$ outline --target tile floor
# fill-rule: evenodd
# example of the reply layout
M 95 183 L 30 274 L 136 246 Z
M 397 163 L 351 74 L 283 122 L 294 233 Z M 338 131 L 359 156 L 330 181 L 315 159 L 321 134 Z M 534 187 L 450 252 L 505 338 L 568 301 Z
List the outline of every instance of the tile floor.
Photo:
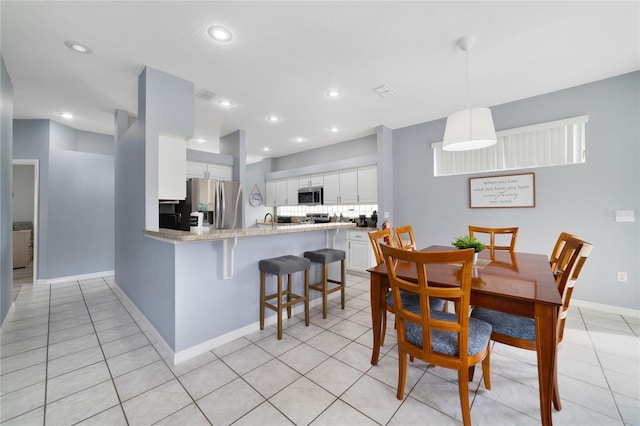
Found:
M 417 362 L 409 366 L 404 401 L 396 400 L 397 356 L 392 319 L 379 365 L 370 366 L 371 342 L 368 278 L 349 274 L 348 305 L 343 312 L 333 300 L 328 319 L 323 320 L 318 306 L 312 310 L 311 325 L 307 328 L 298 316 L 286 321 L 284 340 L 276 341 L 274 326 L 241 338 L 174 367 L 165 361 L 150 335 L 113 290 L 113 277 L 48 285 L 34 285 L 17 270 L 14 285 L 15 308 L 1 328 L 0 353 L 0 424 L 5 425 L 287 425 L 362 425 L 461 424 L 456 373 Z M 555 425 L 640 425 L 640 319 L 576 308 L 571 311 L 559 353 L 559 379 L 563 410 L 552 414 Z M 478 371 L 470 392 L 472 422 L 476 424 L 503 425 L 540 424 L 535 353 L 494 344 L 492 355 L 492 391 L 485 390 Z

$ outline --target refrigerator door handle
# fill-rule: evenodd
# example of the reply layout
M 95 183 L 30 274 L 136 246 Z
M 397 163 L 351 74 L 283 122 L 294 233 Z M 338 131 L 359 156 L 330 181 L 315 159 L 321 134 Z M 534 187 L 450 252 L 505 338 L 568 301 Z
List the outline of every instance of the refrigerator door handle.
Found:
M 214 198 L 215 210 L 213 213 L 213 224 L 215 229 L 219 229 L 219 210 L 220 206 L 219 199 L 219 186 L 217 180 L 214 184 L 214 194 L 215 194 Z
M 225 187 L 224 182 L 220 182 L 220 200 L 221 204 L 220 211 L 220 229 L 224 229 L 225 225 L 224 220 L 226 212 L 226 205 L 225 198 L 226 200 L 225 191 Z

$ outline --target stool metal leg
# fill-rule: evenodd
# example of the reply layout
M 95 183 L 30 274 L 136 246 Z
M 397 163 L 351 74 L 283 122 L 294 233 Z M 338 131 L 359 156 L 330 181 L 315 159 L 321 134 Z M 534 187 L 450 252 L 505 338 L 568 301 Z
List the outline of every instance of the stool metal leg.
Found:
M 341 308 L 345 310 L 345 289 L 346 285 L 345 272 L 345 259 L 341 260 Z
M 265 314 L 265 307 L 266 309 L 265 302 L 265 272 L 261 272 L 260 275 L 260 326 L 260 330 L 264 330 Z
M 323 277 L 322 286 L 323 308 L 323 319 L 327 319 L 327 304 L 328 294 L 327 290 L 328 284 L 327 285 L 328 273 L 328 264 L 324 262 L 323 267 Z
M 287 289 L 287 293 L 286 291 L 287 297 L 287 312 L 288 318 L 291 318 L 292 314 L 292 308 L 290 304 L 289 303 L 291 300 L 292 274 L 290 273 L 288 274 Z
M 304 291 L 305 299 L 304 303 L 305 315 L 305 325 L 309 327 L 309 273 L 309 269 L 307 269 L 306 271 L 305 269 Z
M 282 340 L 282 275 L 278 275 L 277 282 L 277 317 L 278 315 L 277 322 L 277 336 L 278 340 Z

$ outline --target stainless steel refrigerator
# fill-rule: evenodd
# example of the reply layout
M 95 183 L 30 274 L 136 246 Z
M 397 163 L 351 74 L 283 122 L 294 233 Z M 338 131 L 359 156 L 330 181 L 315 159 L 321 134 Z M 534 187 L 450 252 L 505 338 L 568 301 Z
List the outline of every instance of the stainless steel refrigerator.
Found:
M 192 178 L 187 180 L 187 197 L 185 201 L 180 203 L 182 216 L 188 215 L 192 212 L 203 212 L 205 215 L 205 222 L 216 229 L 230 229 L 243 227 L 242 218 L 242 189 L 239 182 L 218 180 L 205 178 Z M 189 229 L 188 224 L 188 220 L 181 221 L 186 223 L 181 228 L 185 230 Z

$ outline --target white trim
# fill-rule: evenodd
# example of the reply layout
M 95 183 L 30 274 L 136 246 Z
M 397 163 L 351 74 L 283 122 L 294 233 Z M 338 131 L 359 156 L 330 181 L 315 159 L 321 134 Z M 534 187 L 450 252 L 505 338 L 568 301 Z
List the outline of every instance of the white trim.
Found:
M 37 280 L 36 285 L 44 284 L 56 284 L 64 282 L 85 280 L 113 276 L 115 271 L 111 270 L 109 271 L 105 271 L 86 274 L 71 276 L 49 279 L 45 279 Z
M 239 338 L 260 330 L 259 321 L 232 331 L 179 352 L 174 354 L 174 365 L 183 362 L 228 343 Z M 277 323 L 277 313 L 265 318 L 265 326 L 273 325 Z M 304 312 L 304 306 L 299 305 L 292 308 L 292 316 Z M 322 303 L 322 297 L 311 300 L 309 306 L 311 308 Z M 338 297 L 338 292 L 330 295 L 328 299 Z
M 613 313 L 621 315 L 633 317 L 640 318 L 640 310 L 637 310 L 609 305 L 573 299 L 571 303 L 574 306 L 606 312 Z
M 497 137 L 506 136 L 514 134 L 527 133 L 554 128 L 565 127 L 563 126 L 586 123 L 590 120 L 588 114 L 564 119 L 534 124 L 495 132 Z
M 161 352 L 162 356 L 175 364 L 175 355 L 169 344 L 164 339 L 151 323 L 147 319 L 144 315 L 128 297 L 114 280 L 112 288 L 117 294 L 129 312 L 137 323 L 142 323 L 142 326 L 138 324 L 145 334 L 151 334 L 151 336 L 147 336 L 152 342 L 154 347 Z M 156 343 L 160 345 L 160 349 L 156 345 Z

